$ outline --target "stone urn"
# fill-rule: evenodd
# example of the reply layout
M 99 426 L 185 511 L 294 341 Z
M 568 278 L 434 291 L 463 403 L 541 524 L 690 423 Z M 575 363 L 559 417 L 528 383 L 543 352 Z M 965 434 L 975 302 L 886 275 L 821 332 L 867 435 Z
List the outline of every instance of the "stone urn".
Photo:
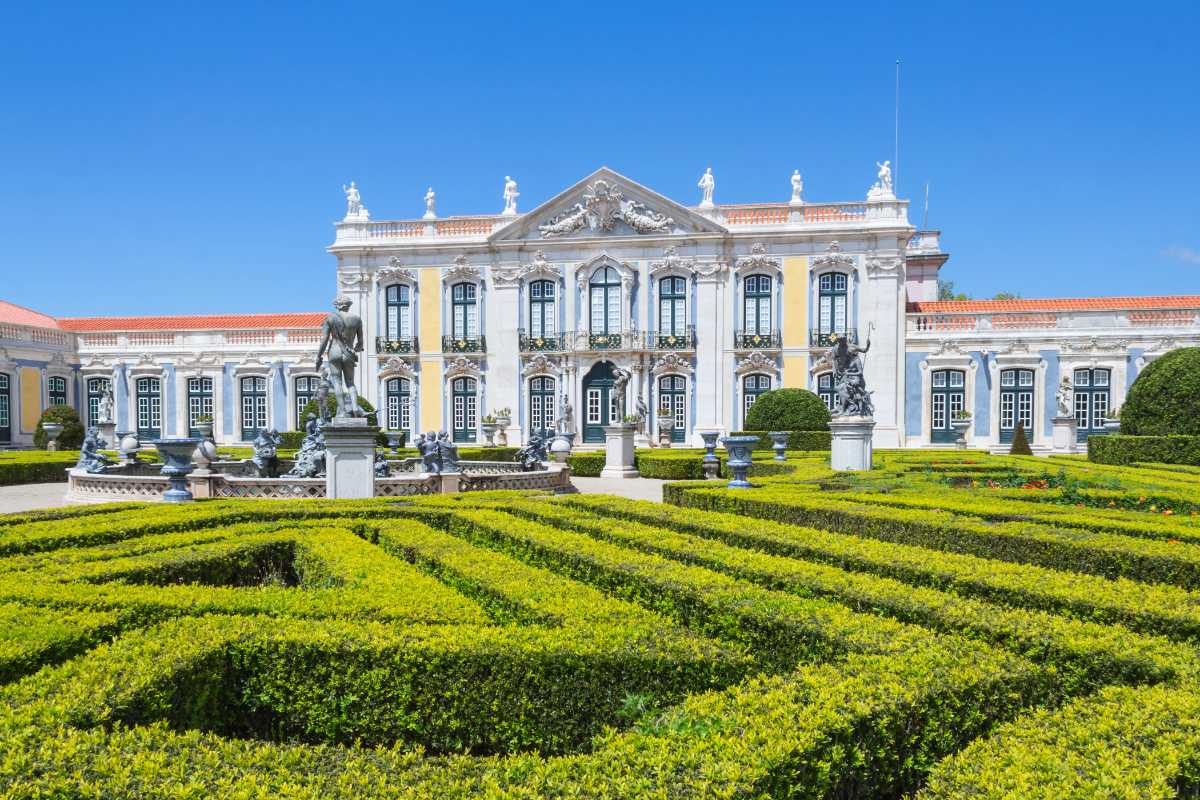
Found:
M 497 444 L 502 447 L 507 446 L 508 444 L 507 428 L 512 424 L 511 416 L 505 415 L 497 415 L 496 419 L 496 423 L 499 427 Z
M 787 444 L 790 433 L 789 431 L 770 431 L 767 435 L 771 438 L 775 461 L 786 461 L 786 454 Z
M 64 428 L 63 423 L 42 422 L 42 428 L 47 437 L 47 451 L 58 451 L 58 446 L 57 440 Z
M 404 438 L 403 432 L 397 431 L 386 431 L 385 435 L 389 447 L 393 456 L 400 456 L 398 451 Z
M 203 440 L 195 437 L 172 439 L 160 439 L 153 442 L 163 459 L 164 464 L 160 472 L 169 478 L 171 488 L 163 494 L 163 500 L 167 502 L 190 502 L 194 499 L 188 488 L 187 476 L 193 471 L 192 456 L 198 446 Z
M 664 412 L 660 412 L 657 422 L 657 426 L 659 435 L 659 446 L 665 448 L 671 448 L 671 435 L 675 427 L 675 420 L 669 411 Z
M 759 442 L 759 436 L 726 436 L 721 441 L 729 455 L 727 462 L 731 475 L 731 479 L 728 484 L 728 488 L 743 489 L 752 486 L 747 479 L 747 472 L 751 464 L 751 455 L 753 447 Z
M 572 447 L 571 443 L 564 435 L 560 434 L 552 440 L 549 449 L 549 453 L 553 461 L 557 463 L 564 463 L 570 454 Z
M 953 430 L 958 434 L 955 442 L 957 449 L 965 449 L 967 445 L 966 434 L 972 423 L 971 417 L 959 417 L 951 420 L 950 425 Z
M 198 472 L 207 473 L 212 462 L 217 459 L 217 449 L 213 437 L 213 422 L 198 422 L 193 425 L 200 440 L 193 453 L 192 460 L 196 467 Z
M 137 462 L 137 453 L 140 447 L 140 443 L 136 432 L 117 432 L 116 435 L 117 440 L 114 445 L 120 453 L 123 464 L 132 464 Z
M 720 432 L 714 431 L 699 433 L 704 445 L 705 451 L 702 461 L 702 469 L 705 478 L 711 480 L 717 478 L 719 470 L 719 459 L 715 453 L 715 449 L 717 441 Z
M 1106 434 L 1114 435 L 1120 433 L 1120 423 L 1119 419 L 1105 419 L 1103 426 Z
M 486 441 L 487 447 L 495 446 L 495 438 L 496 434 L 500 429 L 500 425 L 498 421 L 494 422 L 483 421 L 480 426 Z

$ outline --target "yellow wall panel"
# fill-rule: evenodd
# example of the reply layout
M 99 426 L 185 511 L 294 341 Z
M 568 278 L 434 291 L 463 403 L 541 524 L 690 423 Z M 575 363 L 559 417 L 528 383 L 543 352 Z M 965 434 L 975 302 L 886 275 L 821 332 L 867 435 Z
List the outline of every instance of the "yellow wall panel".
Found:
M 440 358 L 422 359 L 421 360 L 420 389 L 420 432 L 439 431 L 443 429 L 442 422 L 443 395 L 442 362 Z
M 782 336 L 784 348 L 806 348 L 808 344 L 808 322 L 807 318 L 809 286 L 808 281 L 808 266 L 807 257 L 788 257 L 783 260 L 784 279 L 783 284 L 783 303 Z
M 21 423 L 21 430 L 26 433 L 31 433 L 35 431 L 42 412 L 41 391 L 41 373 L 38 368 L 30 367 L 21 367 L 20 372 Z
M 808 370 L 809 366 L 807 355 L 786 355 L 783 360 L 783 387 L 807 389 L 809 385 L 808 381 L 809 377 Z
M 441 270 L 436 268 L 424 268 L 419 271 L 419 344 L 423 352 L 436 352 L 440 351 L 442 326 L 441 317 L 442 302 L 441 288 Z

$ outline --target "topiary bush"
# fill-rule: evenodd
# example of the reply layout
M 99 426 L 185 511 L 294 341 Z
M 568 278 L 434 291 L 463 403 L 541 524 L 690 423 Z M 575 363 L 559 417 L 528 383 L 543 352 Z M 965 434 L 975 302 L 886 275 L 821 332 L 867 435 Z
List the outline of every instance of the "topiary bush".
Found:
M 807 390 L 791 388 L 783 388 L 765 392 L 756 399 L 746 415 L 744 428 L 754 431 L 774 431 L 829 430 L 830 413 L 824 402 L 815 394 Z
M 1010 447 L 1010 455 L 1032 455 L 1032 451 L 1028 442 L 1023 423 L 1018 421 Z
M 1144 368 L 1136 379 L 1120 412 L 1121 434 L 1143 436 L 1200 435 L 1200 346 L 1174 350 L 1153 361 Z
M 78 413 L 72 407 L 65 405 L 53 405 L 44 410 L 35 430 L 34 437 L 34 446 L 43 450 L 47 449 L 48 437 L 43 428 L 43 422 L 60 423 L 64 425 L 63 430 L 57 441 L 59 450 L 78 450 L 84 438 L 85 431 Z

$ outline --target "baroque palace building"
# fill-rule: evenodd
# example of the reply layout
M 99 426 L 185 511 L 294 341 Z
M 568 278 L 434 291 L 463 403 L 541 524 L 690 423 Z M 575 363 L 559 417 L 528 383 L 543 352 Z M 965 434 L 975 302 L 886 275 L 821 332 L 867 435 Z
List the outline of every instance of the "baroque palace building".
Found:
M 791 201 L 745 205 L 714 204 L 711 173 L 701 179 L 702 204 L 687 207 L 604 167 L 529 212 L 516 212 L 516 183 L 507 179 L 503 214 L 438 217 L 431 189 L 422 220 L 372 221 L 353 184 L 347 191 L 349 212 L 335 227 L 336 282 L 330 292 L 349 297 L 367 332 L 357 382 L 388 430 L 448 430 L 459 442 L 477 442 L 482 415 L 510 408 L 509 443 L 523 441 L 531 431 L 553 427 L 569 402 L 579 445 L 602 444 L 604 426 L 645 406 L 652 431 L 660 414 L 672 415 L 679 443 L 699 444 L 699 431 L 738 431 L 757 395 L 780 386 L 808 388 L 832 402 L 832 384 L 821 356 L 835 335 L 867 345 L 866 378 L 874 397 L 876 447 L 952 446 L 954 412 L 971 413 L 971 446 L 1002 447 L 1022 423 L 1035 449 L 1050 448 L 1057 384 L 1071 378 L 1080 439 L 1100 433 L 1107 409 L 1118 406 L 1144 364 L 1174 347 L 1200 344 L 1200 296 L 984 301 L 937 301 L 937 277 L 948 257 L 936 231 L 918 231 L 908 220 L 908 202 L 894 197 L 886 161 L 865 201 L 814 204 L 801 199 L 800 175 L 794 175 Z M 198 415 L 211 414 L 219 444 L 248 441 L 262 428 L 293 429 L 318 383 L 314 357 L 324 313 L 58 319 L 0 302 L 0 446 L 27 446 L 44 407 L 69 403 L 94 422 L 100 396 L 113 387 L 118 430 L 136 430 L 144 439 L 187 435 Z M 628 408 L 617 408 L 612 390 L 615 368 L 630 372 Z

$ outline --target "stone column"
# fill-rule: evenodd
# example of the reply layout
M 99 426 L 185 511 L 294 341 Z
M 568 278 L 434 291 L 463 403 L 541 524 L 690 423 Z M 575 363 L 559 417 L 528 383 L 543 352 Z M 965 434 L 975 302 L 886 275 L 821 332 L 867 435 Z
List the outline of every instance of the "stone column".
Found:
M 491 275 L 491 287 L 487 300 L 488 306 L 485 310 L 485 334 L 487 342 L 488 409 L 480 408 L 480 416 L 505 407 L 512 409 L 511 423 L 505 430 L 508 441 L 514 444 L 522 441 L 520 429 L 521 415 L 520 397 L 523 389 L 521 376 L 518 333 L 520 304 L 519 280 L 493 268 Z
M 374 497 L 374 468 L 375 436 L 380 431 L 378 427 L 369 425 L 364 417 L 335 417 L 330 423 L 322 428 L 326 444 L 326 497 L 333 499 L 353 498 L 357 499 Z
M 697 323 L 703 318 L 704 324 L 696 324 L 696 363 L 693 389 L 696 399 L 694 430 L 697 437 L 704 432 L 725 433 L 725 382 L 723 378 L 726 371 L 725 344 L 727 337 L 731 340 L 734 321 L 730 317 L 725 288 L 728 271 L 726 264 L 718 262 L 713 264 L 701 264 L 696 266 L 697 284 Z
M 867 256 L 865 266 L 866 280 L 861 283 L 862 295 L 859 299 L 859 317 L 858 334 L 863 345 L 872 323 L 871 350 L 864 356 L 865 374 L 868 389 L 872 391 L 875 422 L 874 445 L 892 448 L 900 446 L 900 416 L 903 406 L 904 376 L 904 331 L 905 317 L 903 300 L 904 276 L 903 260 L 899 250 L 880 250 Z

